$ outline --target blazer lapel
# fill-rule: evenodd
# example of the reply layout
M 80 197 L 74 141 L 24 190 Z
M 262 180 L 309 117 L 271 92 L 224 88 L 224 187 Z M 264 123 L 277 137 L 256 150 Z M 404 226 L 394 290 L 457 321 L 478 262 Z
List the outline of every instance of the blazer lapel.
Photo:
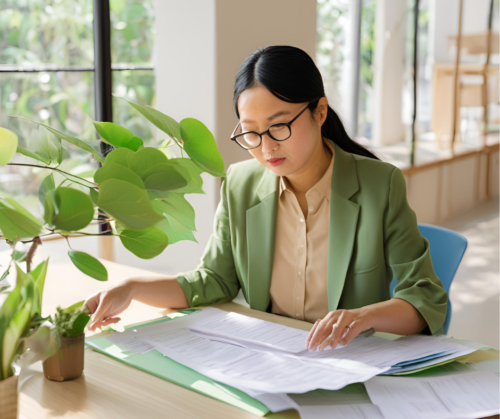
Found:
M 279 177 L 270 171 L 266 169 L 262 178 L 257 188 L 257 194 L 261 202 L 246 211 L 246 224 L 248 259 L 248 297 L 251 308 L 263 311 L 266 311 L 269 301 L 269 294 L 274 254 L 277 210 L 278 195 L 277 193 Z
M 328 303 L 330 311 L 336 310 L 341 296 L 352 254 L 356 233 L 359 211 L 359 205 L 349 200 L 359 189 L 359 185 L 354 158 L 351 154 L 344 151 L 334 143 L 335 157 L 331 186 L 330 211 L 328 261 L 327 273 L 328 281 Z

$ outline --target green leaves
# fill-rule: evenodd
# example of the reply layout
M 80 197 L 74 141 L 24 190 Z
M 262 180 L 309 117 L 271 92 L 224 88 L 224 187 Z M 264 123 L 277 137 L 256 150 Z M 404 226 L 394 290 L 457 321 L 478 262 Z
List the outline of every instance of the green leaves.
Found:
M 191 230 L 196 231 L 195 222 L 195 212 L 193 208 L 182 194 L 170 193 L 166 199 L 157 199 L 152 202 L 153 208 L 160 213 L 165 213 L 174 218 Z
M 17 152 L 26 156 L 45 163 L 47 165 L 53 162 L 60 164 L 63 158 L 63 149 L 61 143 L 61 139 L 56 137 L 41 126 L 38 126 L 38 129 L 32 131 L 30 135 L 26 138 L 27 144 L 27 149 L 18 146 Z
M 64 337 L 76 337 L 82 334 L 90 318 L 86 309 L 83 305 L 84 301 L 80 301 L 65 309 L 61 309 L 61 307 L 57 307 L 57 312 L 54 317 L 54 321 L 55 329 L 58 335 Z
M 85 227 L 92 221 L 94 214 L 94 207 L 92 201 L 88 195 L 81 191 L 70 187 L 58 187 L 57 189 L 48 191 L 45 196 L 44 203 L 44 207 L 45 211 L 44 216 L 45 221 L 50 225 L 62 230 L 71 231 L 79 230 Z
M 38 197 L 41 204 L 44 205 L 45 199 L 45 195 L 50 191 L 55 189 L 55 184 L 53 174 L 51 173 L 43 180 L 39 188 Z
M 152 123 L 158 128 L 169 135 L 179 140 L 181 139 L 181 134 L 179 125 L 177 121 L 172 118 L 153 108 L 149 106 L 141 105 L 128 101 L 122 98 L 138 111 Z
M 178 189 L 186 186 L 187 182 L 181 174 L 173 167 L 167 163 L 160 163 L 155 165 L 145 173 L 143 177 L 145 178 L 144 183 L 146 189 L 150 190 L 165 191 Z
M 123 180 L 115 179 L 108 179 L 101 184 L 99 190 L 98 206 L 121 223 L 128 229 L 139 230 L 149 227 L 160 221 L 162 217 L 154 211 L 150 203 L 148 195 L 146 191 L 131 183 Z
M 127 167 L 116 163 L 111 163 L 107 162 L 104 166 L 97 170 L 94 176 L 94 180 L 96 183 L 101 184 L 109 179 L 119 179 L 130 183 L 144 190 L 144 183 L 139 175 L 138 175 Z
M 21 239 L 34 237 L 38 235 L 42 227 L 42 223 L 38 220 L 15 200 L 9 197 L 0 198 L 0 229 L 4 237 L 11 241 L 16 241 L 16 236 Z
M 218 150 L 214 137 L 208 128 L 199 120 L 192 118 L 185 118 L 180 123 L 181 137 L 184 143 L 184 149 L 190 157 L 206 171 L 214 176 L 225 176 L 224 171 L 224 164 L 223 159 Z
M 178 141 L 183 143 L 183 148 L 190 157 L 205 171 L 215 176 L 225 176 L 223 159 L 218 150 L 215 139 L 209 129 L 199 120 L 192 118 L 183 119 L 180 124 L 172 118 L 153 108 L 137 104 L 126 100 L 122 98 L 137 110 L 158 128 Z
M 199 166 L 195 164 L 193 160 L 185 158 L 179 158 L 175 159 L 170 159 L 169 163 L 178 170 L 187 181 L 187 185 L 174 191 L 176 193 L 197 193 L 204 194 L 203 187 L 203 181 L 200 175 L 203 171 Z
M 18 116 L 14 116 L 14 117 L 37 124 L 43 127 L 58 138 L 66 141 L 73 145 L 82 149 L 92 154 L 99 162 L 104 163 L 102 156 L 95 151 L 90 145 L 81 140 L 77 138 L 64 133 L 60 131 L 45 124 L 34 121 L 24 117 Z M 17 143 L 16 146 L 17 149 Z
M 92 121 L 97 131 L 103 140 L 116 147 L 122 147 L 127 148 L 133 151 L 137 151 L 140 147 L 144 145 L 143 141 L 138 137 L 134 136 L 134 134 L 127 129 L 117 124 L 109 122 L 100 122 Z
M 160 228 L 153 226 L 146 229 L 137 231 L 133 230 L 123 230 L 120 234 L 120 239 L 125 248 L 126 248 L 137 256 L 144 259 L 150 259 L 162 253 L 169 243 L 168 237 Z
M 18 139 L 17 135 L 13 132 L 7 129 L 0 127 L 0 166 L 5 165 L 13 158 L 17 150 L 18 143 Z
M 102 263 L 98 260 L 92 256 L 84 252 L 69 250 L 68 254 L 72 262 L 80 271 L 89 276 L 100 281 L 108 281 L 108 274 L 106 269 Z

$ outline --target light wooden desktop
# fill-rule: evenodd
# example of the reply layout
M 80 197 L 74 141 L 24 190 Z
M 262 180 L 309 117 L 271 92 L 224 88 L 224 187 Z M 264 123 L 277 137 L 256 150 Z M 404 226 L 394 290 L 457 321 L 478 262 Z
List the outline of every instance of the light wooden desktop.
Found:
M 46 380 L 42 374 L 41 363 L 37 363 L 29 371 L 24 371 L 20 379 L 19 419 L 70 418 L 108 419 L 115 418 L 217 418 L 257 418 L 258 416 L 174 384 L 124 364 L 87 348 L 85 352 L 85 367 L 83 376 L 75 380 L 61 383 Z M 85 298 L 94 292 L 127 276 L 145 274 L 149 272 L 102 260 L 109 272 L 108 283 L 98 282 L 82 274 L 71 264 L 50 264 L 45 286 L 43 305 L 43 315 L 53 314 L 58 305 L 65 307 Z M 309 323 L 250 309 L 235 303 L 228 303 L 216 306 L 222 310 L 232 311 L 305 330 L 309 330 L 313 326 Z M 134 301 L 131 305 L 121 316 L 123 324 L 132 324 L 160 317 L 170 312 L 145 305 Z M 291 410 L 284 412 L 265 416 L 276 419 L 300 418 L 295 410 Z

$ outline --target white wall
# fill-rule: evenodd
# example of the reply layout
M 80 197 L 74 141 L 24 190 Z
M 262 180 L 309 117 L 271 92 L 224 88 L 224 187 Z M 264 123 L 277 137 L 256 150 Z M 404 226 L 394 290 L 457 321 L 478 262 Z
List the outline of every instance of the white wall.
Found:
M 316 2 L 312 0 L 254 0 L 250 1 L 230 0 L 157 0 L 155 4 L 157 40 L 154 50 L 157 98 L 156 108 L 178 120 L 188 117 L 194 117 L 203 121 L 214 134 L 227 168 L 232 163 L 250 158 L 249 154 L 231 141 L 229 137 L 237 122 L 232 105 L 233 89 L 236 72 L 245 58 L 257 48 L 277 44 L 293 45 L 302 48 L 314 58 L 316 34 Z M 220 180 L 204 174 L 204 188 L 207 195 L 186 195 L 196 211 L 197 243 L 184 241 L 167 248 L 163 254 L 153 260 L 147 261 L 137 258 L 124 249 L 119 242 L 115 242 L 115 258 L 117 262 L 161 272 L 175 273 L 192 269 L 196 267 L 211 233 L 215 211 L 219 198 Z M 159 138 L 165 137 L 159 132 Z
M 430 32 L 435 35 L 429 39 L 433 62 L 440 63 L 454 63 L 456 52 L 455 48 L 448 49 L 448 36 L 453 35 L 457 35 L 458 31 L 459 5 L 459 0 L 430 0 L 429 4 L 430 18 Z M 471 34 L 485 32 L 487 29 L 490 0 L 464 0 L 462 18 L 462 34 Z M 484 62 L 484 56 L 469 55 L 462 51 L 461 56 L 461 62 L 465 63 L 469 62 L 473 63 Z M 493 30 L 498 32 L 498 15 L 493 21 Z M 492 63 L 498 63 L 498 56 L 492 56 Z

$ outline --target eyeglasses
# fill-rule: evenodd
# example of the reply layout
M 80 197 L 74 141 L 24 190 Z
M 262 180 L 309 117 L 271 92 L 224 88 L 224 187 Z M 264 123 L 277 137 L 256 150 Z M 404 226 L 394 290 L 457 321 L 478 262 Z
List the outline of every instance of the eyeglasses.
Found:
M 286 123 L 278 123 L 270 125 L 266 131 L 259 133 L 253 131 L 241 132 L 241 123 L 239 122 L 231 136 L 231 140 L 236 141 L 243 149 L 253 149 L 259 147 L 262 142 L 262 135 L 267 133 L 269 137 L 276 141 L 286 141 L 291 135 L 291 125 L 309 106 L 309 102 L 308 105 L 297 115 L 290 121 Z

